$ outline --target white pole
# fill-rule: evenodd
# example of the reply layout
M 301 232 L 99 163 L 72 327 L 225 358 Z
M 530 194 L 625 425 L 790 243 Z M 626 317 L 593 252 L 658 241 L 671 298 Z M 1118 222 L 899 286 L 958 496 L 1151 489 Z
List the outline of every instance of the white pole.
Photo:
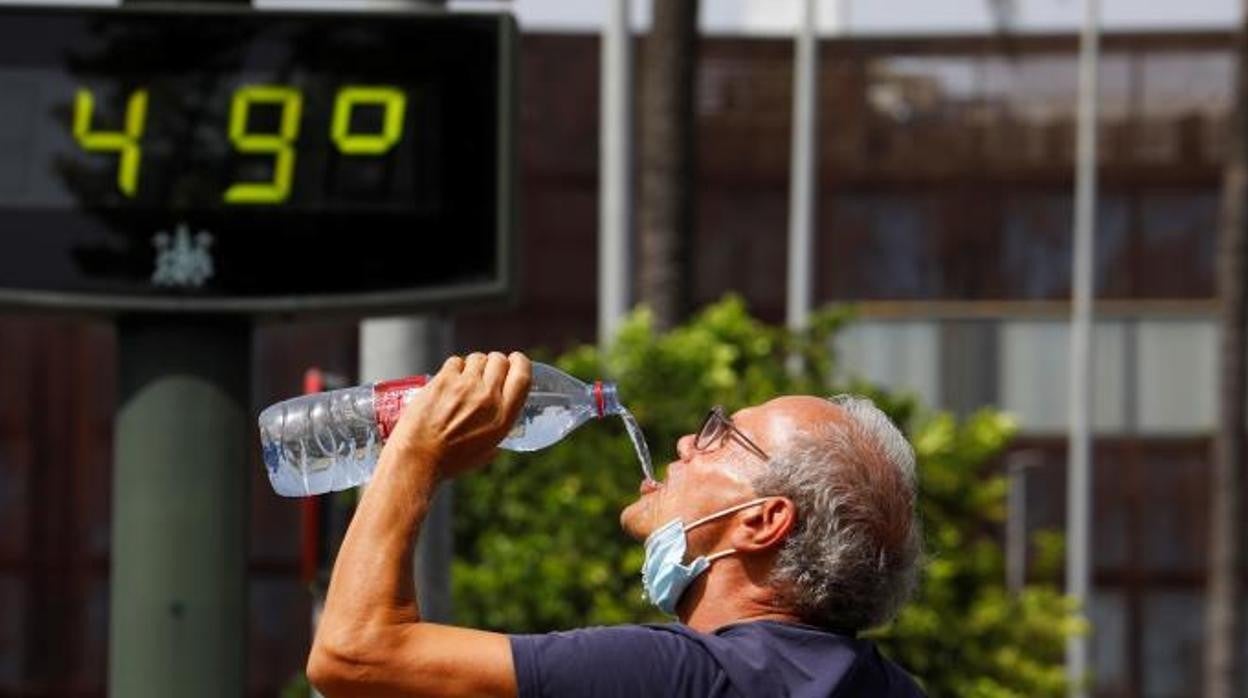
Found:
M 812 264 L 817 152 L 817 83 L 818 77 L 817 0 L 804 0 L 804 12 L 795 37 L 792 123 L 791 168 L 789 214 L 787 300 L 786 319 L 789 330 L 799 331 L 807 326 L 812 300 Z M 798 370 L 799 357 L 791 356 L 789 369 Z
M 1006 533 L 1005 537 L 1006 549 L 1006 587 L 1013 594 L 1018 594 L 1026 584 L 1027 532 L 1027 481 L 1030 470 L 1041 465 L 1039 453 L 1032 450 L 1012 452 L 1006 459 L 1006 472 L 1008 481 Z
M 822 30 L 823 36 L 843 36 L 849 33 L 852 15 L 852 0 L 831 0 L 831 2 L 824 2 L 820 8 L 821 12 L 818 20 L 818 25 Z
M 610 0 L 601 38 L 600 105 L 598 306 L 598 337 L 600 346 L 606 346 L 612 338 L 621 319 L 628 310 L 630 297 L 632 206 L 632 108 L 631 87 L 632 39 L 630 27 L 630 0 Z
M 1075 200 L 1072 306 L 1069 388 L 1070 433 L 1068 457 L 1067 593 L 1077 601 L 1082 612 L 1086 613 L 1090 582 L 1089 543 L 1090 539 L 1091 437 L 1090 421 L 1092 402 L 1092 317 L 1094 234 L 1096 209 L 1096 168 L 1097 77 L 1099 42 L 1099 0 L 1085 0 L 1085 15 L 1080 47 Z M 1070 697 L 1081 698 L 1087 695 L 1085 684 L 1089 667 L 1088 637 L 1076 636 L 1067 640 L 1067 675 L 1070 682 Z

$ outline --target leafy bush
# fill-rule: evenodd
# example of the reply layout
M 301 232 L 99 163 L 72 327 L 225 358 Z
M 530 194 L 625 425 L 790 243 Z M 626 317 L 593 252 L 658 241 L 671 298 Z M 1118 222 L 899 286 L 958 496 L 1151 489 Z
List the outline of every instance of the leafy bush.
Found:
M 808 332 L 795 335 L 752 319 L 739 299 L 729 298 L 704 310 L 688 324 L 659 335 L 644 309 L 632 314 L 607 352 L 584 346 L 553 361 L 578 377 L 606 375 L 618 380 L 621 398 L 642 424 L 658 465 L 672 459 L 676 439 L 696 427 L 710 405 L 721 404 L 731 410 L 788 393 L 854 392 L 868 395 L 909 433 L 920 462 L 920 502 L 929 559 L 920 592 L 891 625 L 872 632 L 885 651 L 920 679 L 931 695 L 993 698 L 1061 696 L 1065 691 L 1062 663 L 1065 636 L 1081 627 L 1071 608 L 1051 585 L 1034 585 L 1013 597 L 1003 589 L 1004 565 L 997 535 L 1004 513 L 1005 484 L 993 461 L 1015 430 L 1002 414 L 985 410 L 960 423 L 948 415 L 922 413 L 911 400 L 845 378 L 836 372 L 831 338 L 849 317 L 843 310 L 819 313 Z M 590 424 L 553 448 L 535 455 L 503 454 L 488 470 L 457 482 L 455 513 L 456 560 L 453 571 L 456 619 L 464 624 L 510 632 L 540 632 L 577 626 L 665 620 L 642 598 L 639 573 L 643 548 L 620 532 L 616 515 L 636 495 L 641 473 L 621 423 Z M 804 358 L 805 371 L 796 377 L 785 371 L 785 357 L 795 352 Z

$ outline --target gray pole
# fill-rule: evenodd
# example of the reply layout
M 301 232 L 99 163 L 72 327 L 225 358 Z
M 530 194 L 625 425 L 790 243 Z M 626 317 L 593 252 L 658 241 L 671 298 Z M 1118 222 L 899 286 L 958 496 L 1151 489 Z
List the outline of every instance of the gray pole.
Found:
M 832 0 L 830 5 L 825 2 L 822 8 L 820 23 L 825 35 L 834 36 L 849 35 L 852 18 L 852 10 L 853 0 Z
M 1082 612 L 1086 613 L 1090 580 L 1089 548 L 1090 528 L 1092 370 L 1092 317 L 1094 234 L 1096 210 L 1096 168 L 1097 154 L 1096 131 L 1098 90 L 1097 79 L 1099 40 L 1099 0 L 1085 0 L 1085 15 L 1080 47 L 1072 303 L 1069 388 L 1070 433 L 1068 459 L 1068 499 L 1066 592 L 1077 601 Z M 1067 640 L 1067 673 L 1072 698 L 1085 697 L 1089 663 L 1088 638 L 1080 634 Z
M 132 698 L 179 696 L 242 696 L 245 692 L 248 451 L 255 451 L 248 400 L 250 385 L 250 328 L 246 320 L 179 319 L 147 318 L 119 321 L 119 409 L 115 424 L 108 695 Z
M 1018 594 L 1026 584 L 1026 567 L 1028 546 L 1027 533 L 1027 479 L 1029 470 L 1039 465 L 1039 453 L 1030 450 L 1011 453 L 1006 460 L 1006 467 L 1008 483 L 1006 534 L 1006 586 L 1011 593 Z
M 452 350 L 453 323 L 448 318 L 430 315 L 421 317 L 404 317 L 369 319 L 360 323 L 360 381 L 369 382 L 435 372 Z M 449 572 L 452 556 L 452 486 L 448 483 L 440 487 L 424 524 L 417 546 L 414 563 L 422 618 L 436 622 L 450 622 L 452 610 Z
M 804 12 L 794 46 L 794 64 L 792 138 L 786 322 L 790 330 L 799 331 L 807 326 L 812 300 L 811 282 L 817 155 L 817 103 L 818 51 L 816 26 L 817 18 L 817 0 L 804 0 Z M 799 357 L 791 356 L 789 369 L 796 370 Z
M 632 154 L 633 130 L 631 5 L 630 0 L 610 0 L 601 39 L 600 103 L 598 306 L 598 341 L 604 348 L 614 335 L 620 320 L 628 310 L 630 299 L 632 214 Z

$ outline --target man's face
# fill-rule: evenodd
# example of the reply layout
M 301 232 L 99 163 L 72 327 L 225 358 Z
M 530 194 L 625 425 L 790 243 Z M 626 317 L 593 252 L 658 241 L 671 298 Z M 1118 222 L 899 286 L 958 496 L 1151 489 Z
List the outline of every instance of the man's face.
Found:
M 640 541 L 659 527 L 678 517 L 686 523 L 756 497 L 751 483 L 766 467 L 766 461 L 730 429 L 727 435 L 702 451 L 695 448 L 695 433 L 686 434 L 677 442 L 677 459 L 669 464 L 664 481 L 657 484 L 641 483 L 639 499 L 625 508 L 620 517 L 621 524 L 626 533 Z M 767 454 L 775 454 L 790 433 L 811 418 L 828 418 L 828 408 L 837 409 L 825 400 L 806 397 L 785 397 L 735 412 L 730 418 L 736 429 Z

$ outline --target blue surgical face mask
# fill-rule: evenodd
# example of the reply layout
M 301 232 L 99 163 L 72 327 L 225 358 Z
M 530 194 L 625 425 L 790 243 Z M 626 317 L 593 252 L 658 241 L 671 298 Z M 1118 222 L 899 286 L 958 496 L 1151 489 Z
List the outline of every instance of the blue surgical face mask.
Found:
M 683 564 L 687 543 L 687 532 L 708 522 L 764 502 L 767 498 L 758 498 L 711 514 L 686 525 L 678 518 L 673 520 L 651 533 L 645 541 L 645 558 L 642 569 L 643 588 L 648 599 L 658 608 L 669 615 L 675 615 L 678 602 L 689 585 L 708 568 L 713 561 L 736 552 L 733 548 L 698 557 L 687 564 Z

